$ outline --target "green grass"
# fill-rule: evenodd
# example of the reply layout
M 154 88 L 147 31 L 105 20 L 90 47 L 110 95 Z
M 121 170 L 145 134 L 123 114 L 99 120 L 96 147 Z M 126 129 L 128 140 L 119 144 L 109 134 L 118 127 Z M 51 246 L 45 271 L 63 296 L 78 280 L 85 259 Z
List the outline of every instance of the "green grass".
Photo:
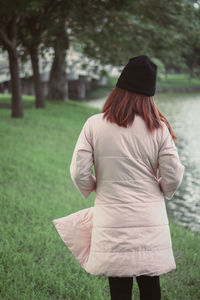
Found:
M 87 100 L 90 100 L 102 98 L 106 97 L 111 91 L 112 89 L 113 88 L 108 86 L 106 87 L 98 87 L 94 90 L 90 91 L 91 92 L 86 93 Z
M 69 167 L 74 147 L 82 126 L 88 117 L 100 111 L 89 107 L 83 103 L 69 100 L 64 103 L 58 103 L 46 102 L 46 109 L 35 109 L 32 96 L 24 97 L 25 119 L 16 119 L 10 118 L 10 95 L 0 95 L 0 127 L 1 155 L 0 166 L 1 170 L 0 183 L 1 206 L 0 219 L 0 299 L 13 300 L 55 300 L 59 299 L 74 300 L 109 300 L 109 290 L 107 278 L 88 274 L 77 262 L 61 240 L 53 224 L 52 220 L 93 205 L 95 194 L 91 193 L 88 199 L 83 199 L 74 186 L 69 174 Z M 200 299 L 199 279 L 200 267 L 200 254 L 199 250 L 200 236 L 177 224 L 169 217 L 174 252 L 177 265 L 177 269 L 160 276 L 162 295 L 162 300 L 195 300 Z M 139 293 L 135 278 L 134 277 L 133 300 L 139 300 Z
M 191 81 L 188 74 L 171 74 L 169 73 L 166 78 L 161 81 L 158 81 L 157 86 L 160 87 L 199 87 L 200 89 L 200 78 L 192 78 Z

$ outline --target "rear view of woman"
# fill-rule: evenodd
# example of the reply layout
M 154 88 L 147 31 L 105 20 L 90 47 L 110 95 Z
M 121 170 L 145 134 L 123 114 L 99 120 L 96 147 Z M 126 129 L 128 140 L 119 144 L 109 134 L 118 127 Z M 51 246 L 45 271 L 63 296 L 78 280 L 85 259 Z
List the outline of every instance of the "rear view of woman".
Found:
M 123 69 L 115 87 L 108 97 L 101 112 L 88 118 L 83 127 L 76 144 L 72 158 L 70 169 L 71 177 L 76 187 L 86 200 L 92 191 L 96 192 L 94 205 L 93 224 L 89 256 L 84 268 L 88 273 L 99 276 L 107 276 L 110 290 L 111 300 L 131 300 L 133 280 L 135 275 L 140 292 L 140 300 L 161 300 L 161 293 L 159 275 L 169 272 L 176 269 L 164 195 L 170 200 L 181 183 L 185 169 L 180 160 L 174 141 L 176 137 L 168 121 L 159 110 L 154 102 L 153 97 L 156 87 L 157 67 L 145 54 L 130 59 L 127 65 Z M 95 177 L 92 173 L 93 163 L 95 170 Z

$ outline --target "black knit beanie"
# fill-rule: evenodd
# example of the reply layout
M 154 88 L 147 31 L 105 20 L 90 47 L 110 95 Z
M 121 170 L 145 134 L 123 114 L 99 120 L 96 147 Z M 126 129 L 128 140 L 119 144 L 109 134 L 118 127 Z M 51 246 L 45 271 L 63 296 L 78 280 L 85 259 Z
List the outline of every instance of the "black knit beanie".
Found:
M 117 87 L 128 90 L 133 92 L 150 96 L 153 96 L 155 93 L 156 87 L 157 69 L 157 65 L 152 62 L 147 55 L 140 55 L 129 59 L 128 63 L 124 68 L 121 73 L 116 84 L 116 88 Z

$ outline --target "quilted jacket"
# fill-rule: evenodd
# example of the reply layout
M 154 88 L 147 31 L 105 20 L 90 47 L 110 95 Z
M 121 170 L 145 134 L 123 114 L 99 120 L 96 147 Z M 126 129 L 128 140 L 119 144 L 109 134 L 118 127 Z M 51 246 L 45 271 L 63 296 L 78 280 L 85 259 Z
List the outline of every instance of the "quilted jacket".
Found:
M 87 272 L 94 275 L 115 276 L 121 277 L 126 276 L 138 276 L 144 274 L 151 276 L 159 275 L 170 271 L 176 268 L 164 195 L 170 200 L 182 182 L 185 167 L 181 163 L 177 149 L 166 125 L 163 121 L 163 128 L 156 129 L 153 133 L 149 132 L 144 121 L 141 116 L 136 114 L 133 124 L 127 128 L 121 127 L 114 123 L 103 120 L 103 112 L 90 116 L 83 126 L 75 146 L 70 167 L 70 174 L 74 184 L 83 197 L 87 199 L 91 192 L 96 192 L 95 196 L 94 207 L 85 209 L 70 216 L 66 219 L 82 228 L 83 245 L 71 229 L 71 236 L 67 235 L 66 242 L 73 249 L 73 253 Z M 94 163 L 95 174 L 93 174 L 92 167 Z

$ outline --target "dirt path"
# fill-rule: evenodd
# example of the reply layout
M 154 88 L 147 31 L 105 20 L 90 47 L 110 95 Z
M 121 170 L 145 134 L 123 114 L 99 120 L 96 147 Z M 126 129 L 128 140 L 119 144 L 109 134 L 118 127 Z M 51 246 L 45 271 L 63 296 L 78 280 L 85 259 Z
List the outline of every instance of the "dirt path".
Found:
M 92 107 L 99 108 L 100 110 L 102 109 L 105 102 L 107 98 L 105 97 L 103 98 L 94 100 L 86 101 L 85 104 Z

